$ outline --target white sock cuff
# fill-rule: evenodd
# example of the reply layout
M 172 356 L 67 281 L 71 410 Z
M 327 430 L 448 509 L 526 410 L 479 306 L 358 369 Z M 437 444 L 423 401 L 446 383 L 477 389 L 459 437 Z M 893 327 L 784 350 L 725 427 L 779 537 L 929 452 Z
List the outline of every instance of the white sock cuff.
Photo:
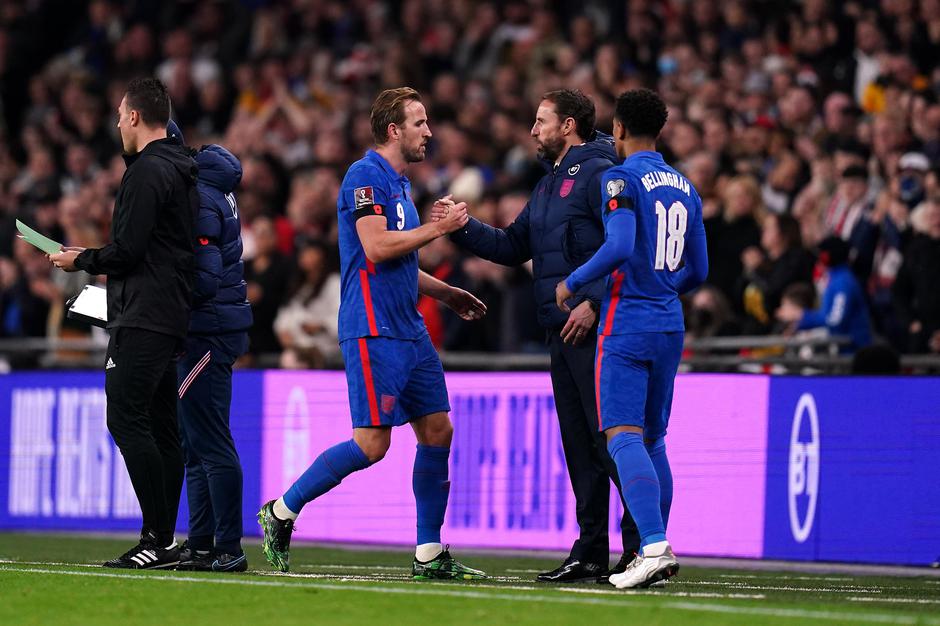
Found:
M 670 547 L 669 541 L 660 541 L 655 543 L 647 544 L 643 549 L 643 557 L 656 557 L 664 555 Z
M 287 507 L 282 498 L 278 498 L 273 505 L 273 511 L 276 518 L 283 520 L 296 520 L 299 514 L 299 513 L 294 512 Z
M 443 551 L 443 547 L 441 543 L 427 543 L 416 546 L 415 557 L 419 562 L 427 562 L 432 560 L 438 556 Z

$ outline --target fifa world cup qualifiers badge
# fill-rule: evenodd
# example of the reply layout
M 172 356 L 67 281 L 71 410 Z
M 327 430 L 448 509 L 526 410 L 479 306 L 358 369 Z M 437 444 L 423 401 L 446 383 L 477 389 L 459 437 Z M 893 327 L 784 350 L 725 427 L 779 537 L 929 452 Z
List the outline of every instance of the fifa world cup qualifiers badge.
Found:
M 369 207 L 374 204 L 374 198 L 373 189 L 370 185 L 365 187 L 361 187 L 354 190 L 355 204 L 355 208 L 358 209 Z
M 378 215 L 383 215 L 383 206 L 374 203 L 374 194 L 372 186 L 358 187 L 354 190 L 355 206 L 355 210 L 368 209 L 372 209 Z

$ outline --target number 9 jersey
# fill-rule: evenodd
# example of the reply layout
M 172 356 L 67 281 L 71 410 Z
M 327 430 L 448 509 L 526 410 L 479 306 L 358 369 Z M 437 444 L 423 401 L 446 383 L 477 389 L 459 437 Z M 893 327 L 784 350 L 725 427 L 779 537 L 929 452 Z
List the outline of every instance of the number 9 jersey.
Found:
M 621 164 L 611 168 L 601 177 L 604 227 L 617 211 L 632 211 L 635 218 L 635 240 L 631 256 L 607 278 L 608 293 L 602 305 L 599 335 L 685 331 L 682 307 L 678 296 L 686 290 L 682 285 L 695 273 L 692 268 L 708 266 L 701 199 L 688 180 L 667 164 L 658 152 L 642 151 L 631 155 Z
M 427 334 L 423 319 L 417 308 L 418 254 L 413 252 L 377 265 L 367 258 L 357 232 L 356 221 L 367 216 L 383 216 L 387 221 L 387 229 L 401 231 L 417 228 L 421 223 L 410 193 L 410 183 L 406 177 L 398 174 L 384 158 L 372 149 L 364 157 L 350 166 L 342 183 L 337 202 L 338 212 L 338 239 L 341 268 L 341 300 L 338 324 L 340 342 L 354 338 L 379 336 L 407 340 L 419 339 Z

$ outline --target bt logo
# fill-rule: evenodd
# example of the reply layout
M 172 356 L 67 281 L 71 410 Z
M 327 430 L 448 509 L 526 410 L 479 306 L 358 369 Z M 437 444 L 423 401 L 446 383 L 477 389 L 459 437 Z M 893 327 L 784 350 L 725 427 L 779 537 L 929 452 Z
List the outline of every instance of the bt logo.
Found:
M 806 541 L 812 531 L 818 498 L 820 463 L 820 444 L 818 415 L 814 397 L 809 393 L 805 393 L 800 396 L 793 418 L 789 452 L 788 492 L 788 506 L 790 526 L 793 537 L 799 543 Z M 805 416 L 808 423 L 807 428 L 803 428 Z

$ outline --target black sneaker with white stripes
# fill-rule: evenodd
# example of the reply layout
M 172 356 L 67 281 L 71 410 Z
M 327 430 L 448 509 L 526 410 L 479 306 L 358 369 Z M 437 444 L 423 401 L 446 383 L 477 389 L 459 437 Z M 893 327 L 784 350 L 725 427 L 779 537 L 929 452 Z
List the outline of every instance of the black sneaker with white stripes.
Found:
M 135 547 L 116 558 L 103 563 L 103 567 L 127 569 L 171 569 L 177 567 L 180 561 L 180 550 L 175 541 L 168 547 L 159 547 L 156 537 L 151 531 L 141 535 L 141 540 Z

